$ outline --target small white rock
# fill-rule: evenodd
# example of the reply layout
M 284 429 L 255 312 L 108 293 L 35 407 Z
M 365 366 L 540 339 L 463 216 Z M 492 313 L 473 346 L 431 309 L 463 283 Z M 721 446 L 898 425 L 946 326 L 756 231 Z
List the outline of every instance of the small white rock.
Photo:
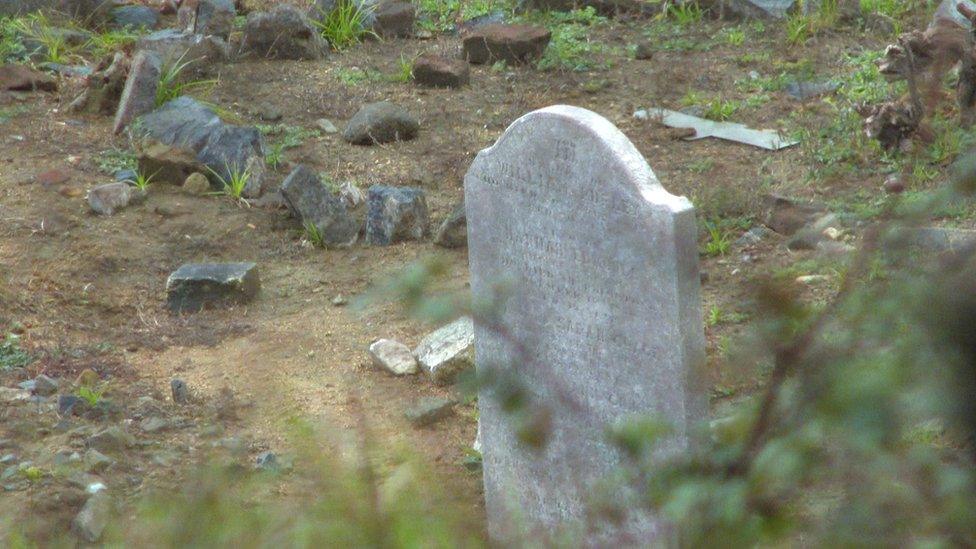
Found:
M 370 345 L 369 350 L 374 365 L 395 375 L 411 375 L 418 373 L 418 366 L 416 360 L 408 347 L 396 341 L 387 339 L 381 339 Z
M 474 326 L 471 317 L 463 317 L 441 328 L 425 337 L 415 350 L 414 354 L 421 365 L 434 381 L 438 383 L 450 383 L 463 370 L 473 365 L 474 338 Z

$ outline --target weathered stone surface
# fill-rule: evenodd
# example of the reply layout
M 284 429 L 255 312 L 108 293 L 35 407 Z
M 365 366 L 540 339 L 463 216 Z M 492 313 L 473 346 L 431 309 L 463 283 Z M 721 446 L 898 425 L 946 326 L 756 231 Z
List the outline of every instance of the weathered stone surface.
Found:
M 112 23 L 116 26 L 124 28 L 130 28 L 137 29 L 142 28 L 151 29 L 157 27 L 159 20 L 159 12 L 147 6 L 135 5 L 127 5 L 114 8 L 111 12 Z
M 185 264 L 169 276 L 166 285 L 169 309 L 174 312 L 196 312 L 212 306 L 247 303 L 253 300 L 260 290 L 260 282 L 256 263 L 206 263 L 204 264 Z
M 290 210 L 304 224 L 313 224 L 322 236 L 326 245 L 339 247 L 351 246 L 358 240 L 359 225 L 347 210 L 341 199 L 326 188 L 317 174 L 306 165 L 299 165 L 289 175 L 282 184 L 281 193 Z
M 447 58 L 435 55 L 427 54 L 421 56 L 414 62 L 413 75 L 415 81 L 418 85 L 429 87 L 458 88 L 468 84 L 470 79 L 470 72 L 468 64 L 461 60 Z
M 465 36 L 463 40 L 463 57 L 471 63 L 477 64 L 492 63 L 499 61 L 504 61 L 510 64 L 519 64 L 531 62 L 541 57 L 551 38 L 551 32 L 544 28 L 527 25 L 489 25 L 474 30 Z
M 178 18 L 180 25 L 185 31 L 192 34 L 211 35 L 227 40 L 234 27 L 234 21 L 237 14 L 233 0 L 200 0 L 194 5 L 183 6 L 179 9 Z
M 86 448 L 94 449 L 103 452 L 118 452 L 135 444 L 134 438 L 121 427 L 115 426 L 104 429 L 85 440 Z
M 69 106 L 69 112 L 87 112 L 93 114 L 113 115 L 116 111 L 126 83 L 131 60 L 124 52 L 117 52 L 110 57 L 104 58 L 95 68 L 94 72 L 85 79 L 85 87 L 81 94 L 72 101 Z
M 400 107 L 385 101 L 365 105 L 358 111 L 348 123 L 343 135 L 344 139 L 348 142 L 360 145 L 372 145 L 402 140 L 404 141 L 413 139 L 419 131 L 419 123 L 416 118 Z
M 185 153 L 178 155 L 177 159 L 183 168 L 171 174 L 166 173 L 166 180 L 179 186 L 194 172 L 206 173 L 213 186 L 222 189 L 224 181 L 230 181 L 233 172 L 243 173 L 251 167 L 249 186 L 245 193 L 246 197 L 256 196 L 264 184 L 263 166 L 265 154 L 264 138 L 256 128 L 224 124 L 212 110 L 189 97 L 184 96 L 173 100 L 151 113 L 138 118 L 132 132 L 135 137 L 143 141 L 141 148 L 146 149 L 145 143 L 156 142 L 193 153 L 196 166 L 186 163 Z M 261 169 L 260 174 L 253 171 L 255 166 Z M 147 170 L 142 173 L 154 174 L 153 170 Z
M 303 60 L 315 60 L 324 57 L 326 53 L 326 44 L 316 29 L 305 15 L 293 5 L 278 5 L 268 12 L 253 12 L 248 15 L 241 46 L 241 52 L 267 58 Z
M 435 233 L 434 242 L 436 245 L 447 248 L 457 248 L 466 246 L 467 242 L 467 232 L 465 208 L 464 203 L 462 202 L 454 208 L 450 214 L 441 224 Z
M 53 78 L 46 74 L 32 69 L 24 65 L 12 64 L 0 65 L 0 90 L 23 91 L 32 91 L 36 90 L 45 91 L 57 91 L 57 83 Z
M 442 327 L 425 337 L 414 351 L 418 361 L 433 381 L 440 384 L 445 384 L 455 381 L 460 373 L 474 365 L 474 326 L 471 317 L 463 317 Z
M 449 416 L 453 411 L 455 401 L 442 397 L 424 397 L 413 406 L 406 411 L 404 415 L 410 423 L 417 427 L 424 427 L 429 426 L 444 418 Z
M 690 201 L 667 193 L 637 149 L 612 123 L 592 112 L 571 106 L 555 106 L 532 112 L 515 121 L 492 147 L 479 153 L 465 178 L 472 298 L 494 301 L 499 283 L 508 290 L 496 320 L 499 330 L 478 324 L 474 329 L 478 372 L 514 381 L 530 395 L 531 409 L 548 410 L 548 444 L 538 452 L 524 445 L 490 385 L 482 387 L 479 402 L 489 534 L 502 541 L 512 534 L 517 514 L 525 527 L 545 531 L 584 518 L 586 497 L 601 479 L 619 469 L 621 454 L 606 440 L 607 427 L 635 414 L 650 414 L 669 422 L 673 435 L 662 441 L 655 455 L 661 458 L 687 449 L 696 423 L 704 418 L 707 405 L 702 383 L 705 349 L 701 318 L 696 221 Z M 618 526 L 594 524 L 586 546 L 618 546 L 625 538 L 653 544 L 663 525 L 634 507 Z
M 822 96 L 836 91 L 840 86 L 840 82 L 825 80 L 823 81 L 792 81 L 787 83 L 784 91 L 792 98 L 799 101 L 804 101 Z
M 205 175 L 199 172 L 195 172 L 188 176 L 182 185 L 183 191 L 189 194 L 198 196 L 205 195 L 213 191 L 213 188 Z
M 48 10 L 67 15 L 84 23 L 94 25 L 105 22 L 111 9 L 115 3 L 110 0 L 0 0 L 0 16 L 22 16 L 38 10 Z
M 112 465 L 115 461 L 111 458 L 107 456 L 95 449 L 90 449 L 85 452 L 84 459 L 84 463 L 87 471 L 92 472 L 100 472 Z
M 376 341 L 369 346 L 369 353 L 373 363 L 377 367 L 395 375 L 411 375 L 418 372 L 417 362 L 410 349 L 405 345 L 396 341 L 387 339 L 381 339 Z
M 128 206 L 131 202 L 140 200 L 145 198 L 145 194 L 141 191 L 124 182 L 114 182 L 96 186 L 89 190 L 87 197 L 88 204 L 93 211 L 99 215 L 112 216 L 116 211 Z
M 174 403 L 179 404 L 185 404 L 189 402 L 189 389 L 186 383 L 180 379 L 172 379 L 170 384 L 171 390 L 171 396 Z
M 56 393 L 58 391 L 59 385 L 58 381 L 44 374 L 41 374 L 35 377 L 33 390 L 34 394 L 45 396 L 49 396 Z
M 103 492 L 99 492 L 89 498 L 81 510 L 72 521 L 72 531 L 83 540 L 90 543 L 95 543 L 100 539 L 112 512 L 112 502 L 109 496 Z
M 114 120 L 113 133 L 118 134 L 136 118 L 152 111 L 155 107 L 156 95 L 162 68 L 162 60 L 155 52 L 141 51 L 134 56 Z
M 186 33 L 175 29 L 164 29 L 145 36 L 137 42 L 136 50 L 153 51 L 159 55 L 164 65 L 175 63 L 188 63 L 184 72 L 188 74 L 212 73 L 216 65 L 227 61 L 230 56 L 230 48 L 224 40 L 216 36 Z
M 385 38 L 401 38 L 413 36 L 416 17 L 416 7 L 409 2 L 390 1 L 379 4 L 372 13 L 372 30 L 379 36 Z
M 421 240 L 427 235 L 429 228 L 429 217 L 425 194 L 422 189 L 377 185 L 368 188 L 367 199 L 368 208 L 365 231 L 366 240 L 368 244 L 384 246 L 403 240 Z

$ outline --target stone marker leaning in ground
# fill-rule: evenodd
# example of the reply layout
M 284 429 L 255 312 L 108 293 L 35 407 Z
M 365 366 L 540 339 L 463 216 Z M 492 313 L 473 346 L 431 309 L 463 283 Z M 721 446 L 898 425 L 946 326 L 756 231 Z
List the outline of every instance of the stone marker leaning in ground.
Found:
M 706 408 L 700 381 L 705 354 L 700 307 L 695 215 L 690 201 L 666 192 L 640 153 L 616 127 L 595 113 L 575 107 L 555 106 L 530 113 L 512 124 L 494 146 L 479 153 L 465 178 L 471 286 L 475 301 L 492 299 L 500 286 L 508 290 L 496 325 L 477 322 L 474 335 L 478 373 L 509 373 L 535 401 L 552 412 L 548 443 L 542 450 L 529 450 L 518 441 L 511 417 L 502 412 L 493 386 L 483 386 L 479 400 L 486 504 L 490 536 L 501 541 L 527 531 L 547 537 L 564 527 L 582 527 L 589 498 L 600 491 L 595 486 L 621 465 L 620 454 L 606 439 L 606 427 L 637 414 L 650 414 L 671 424 L 675 434 L 661 442 L 655 457 L 684 451 Z M 633 505 L 622 504 L 628 515 L 621 525 L 587 523 L 586 544 L 619 546 L 657 544 L 668 534 L 665 526 Z M 626 502 L 626 490 L 612 491 L 614 503 Z

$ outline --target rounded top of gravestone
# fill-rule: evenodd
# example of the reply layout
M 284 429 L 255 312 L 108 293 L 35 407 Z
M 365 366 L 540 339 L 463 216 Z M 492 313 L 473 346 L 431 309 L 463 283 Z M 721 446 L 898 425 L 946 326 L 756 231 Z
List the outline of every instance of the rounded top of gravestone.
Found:
M 479 152 L 471 167 L 472 172 L 489 158 L 496 155 L 517 157 L 528 154 L 530 145 L 534 142 L 544 142 L 556 140 L 570 140 L 577 144 L 586 143 L 591 161 L 603 163 L 607 171 L 626 176 L 626 180 L 653 206 L 663 207 L 671 211 L 681 211 L 693 207 L 687 198 L 670 194 L 661 184 L 646 160 L 629 139 L 610 121 L 593 111 L 570 105 L 554 105 L 527 113 L 512 123 L 494 145 Z

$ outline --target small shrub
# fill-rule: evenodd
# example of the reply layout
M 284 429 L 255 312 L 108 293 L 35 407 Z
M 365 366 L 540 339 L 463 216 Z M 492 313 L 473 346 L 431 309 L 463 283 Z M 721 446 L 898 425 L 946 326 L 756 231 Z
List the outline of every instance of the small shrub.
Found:
M 199 90 L 212 90 L 218 83 L 217 79 L 203 80 L 183 80 L 184 72 L 195 60 L 184 61 L 185 53 L 175 61 L 164 66 L 160 76 L 156 97 L 156 106 L 158 107 L 172 100 Z
M 371 35 L 376 36 L 373 32 L 365 27 L 365 23 L 369 17 L 370 13 L 369 8 L 362 8 L 352 0 L 340 0 L 329 13 L 321 12 L 321 19 L 313 20 L 322 37 L 327 40 L 335 51 L 340 51 L 361 42 L 363 38 Z
M 82 386 L 77 389 L 77 396 L 82 399 L 91 407 L 97 406 L 102 399 L 106 389 L 97 389 L 93 387 Z
M 146 192 L 148 191 L 149 187 L 152 183 L 155 176 L 158 172 L 152 174 L 148 176 L 141 172 L 137 172 L 135 180 L 130 180 L 130 182 L 133 186 L 141 191 Z
M 673 4 L 669 7 L 667 12 L 669 17 L 673 19 L 679 26 L 687 26 L 698 23 L 702 20 L 705 11 L 699 6 L 697 2 L 691 2 L 684 2 Z
M 0 345 L 0 370 L 6 370 L 26 367 L 33 361 L 32 357 L 20 347 L 20 337 L 9 333 Z
M 323 234 L 315 223 L 305 221 L 303 226 L 305 237 L 309 243 L 316 247 L 324 248 L 326 245 L 325 239 Z
M 241 169 L 236 166 L 228 166 L 227 167 L 229 177 L 227 178 L 210 168 L 206 168 L 218 179 L 222 186 L 221 190 L 212 194 L 228 196 L 239 201 L 243 201 L 243 193 L 247 186 L 251 176 L 250 168 Z

